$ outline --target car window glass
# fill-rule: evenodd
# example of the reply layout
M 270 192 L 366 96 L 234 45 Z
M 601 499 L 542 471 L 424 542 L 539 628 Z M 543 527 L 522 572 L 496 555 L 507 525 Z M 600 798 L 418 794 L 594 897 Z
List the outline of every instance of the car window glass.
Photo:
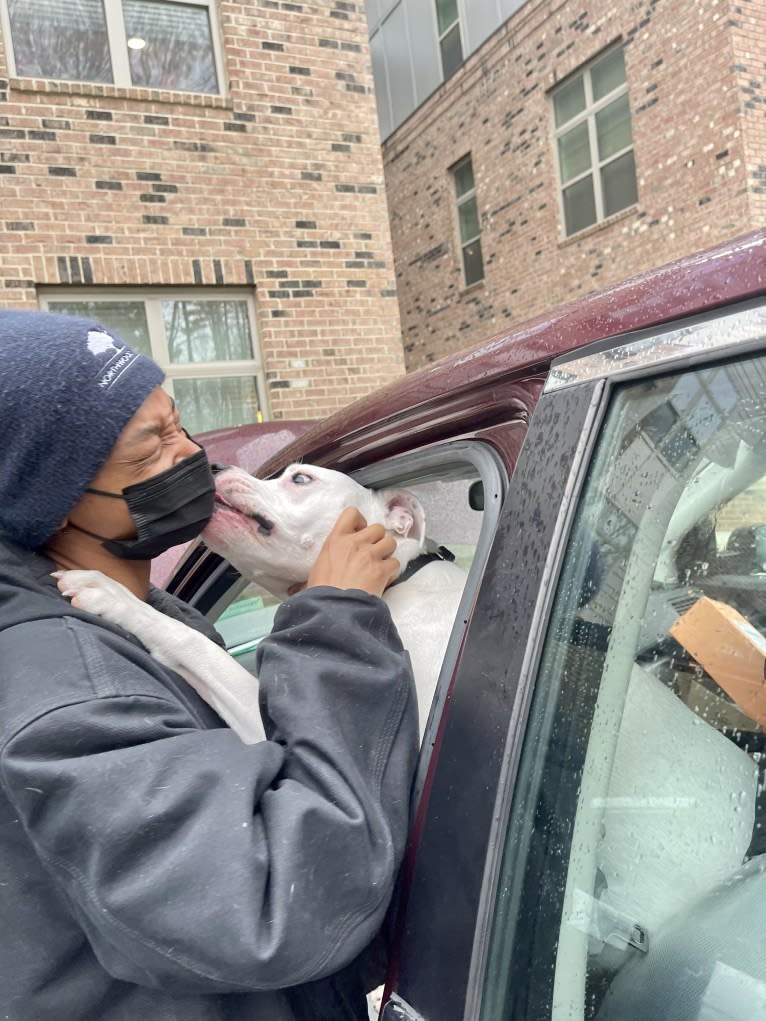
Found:
M 271 629 L 280 600 L 255 584 L 250 583 L 236 597 L 216 620 L 216 628 L 223 638 L 227 649 L 246 669 L 255 674 L 255 658 L 258 645 Z
M 766 802 L 764 791 L 766 711 L 766 360 L 750 359 L 623 386 L 615 391 L 576 515 L 542 655 L 508 828 L 485 979 L 482 1018 L 616 1021 L 746 1019 L 766 1016 Z

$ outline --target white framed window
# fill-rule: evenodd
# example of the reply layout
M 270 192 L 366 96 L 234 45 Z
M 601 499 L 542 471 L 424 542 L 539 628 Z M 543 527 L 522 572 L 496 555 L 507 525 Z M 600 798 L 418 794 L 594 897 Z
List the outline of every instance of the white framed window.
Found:
M 460 21 L 458 6 L 458 0 L 435 0 L 436 6 L 437 23 L 443 78 L 447 80 L 459 67 L 463 61 L 463 50 Z
M 0 11 L 12 76 L 78 81 L 218 95 L 222 92 L 221 52 L 214 0 L 18 0 L 0 0 Z
M 553 109 L 561 202 L 565 236 L 569 236 L 605 219 L 637 202 L 637 186 L 630 109 L 623 48 L 617 46 L 568 79 L 551 94 Z
M 266 418 L 265 389 L 251 294 L 240 289 L 220 289 L 203 293 L 195 289 L 153 290 L 150 296 L 144 291 L 129 288 L 95 293 L 88 289 L 61 288 L 41 293 L 39 297 L 41 309 L 93 318 L 110 328 L 136 350 L 153 358 L 166 371 L 165 387 L 177 403 L 186 429 L 193 434 L 214 429 L 262 421 Z
M 484 278 L 484 272 L 481 239 L 481 230 L 471 155 L 468 155 L 455 164 L 451 171 L 455 188 L 458 229 L 461 251 L 461 258 L 464 283 L 466 287 Z

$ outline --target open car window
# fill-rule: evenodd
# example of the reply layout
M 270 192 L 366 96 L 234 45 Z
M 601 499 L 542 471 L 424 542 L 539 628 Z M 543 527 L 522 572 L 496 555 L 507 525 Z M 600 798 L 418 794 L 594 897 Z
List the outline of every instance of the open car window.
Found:
M 395 608 L 402 609 L 403 589 L 392 586 L 388 594 L 404 645 L 409 649 L 415 673 L 435 665 L 426 661 L 431 655 L 431 646 L 422 640 L 425 619 L 448 613 L 447 627 L 439 626 L 438 656 L 441 662 L 441 679 L 432 699 L 419 697 L 420 730 L 426 744 L 432 743 L 446 691 L 446 682 L 459 652 L 466 622 L 496 525 L 506 485 L 506 476 L 496 455 L 485 444 L 459 441 L 372 465 L 354 475 L 358 483 L 374 489 L 406 489 L 418 498 L 424 510 L 426 539 L 424 567 L 438 559 L 451 565 L 446 601 L 425 572 L 410 575 L 409 588 L 420 585 L 415 614 L 398 615 Z M 211 615 L 230 652 L 254 674 L 258 643 L 269 633 L 280 601 L 257 586 L 240 579 L 232 581 L 226 597 L 218 599 Z
M 745 1019 L 766 1016 L 766 683 L 766 360 L 750 358 L 616 387 L 579 504 L 542 653 L 505 845 L 482 1003 L 482 1017 L 615 1021 Z

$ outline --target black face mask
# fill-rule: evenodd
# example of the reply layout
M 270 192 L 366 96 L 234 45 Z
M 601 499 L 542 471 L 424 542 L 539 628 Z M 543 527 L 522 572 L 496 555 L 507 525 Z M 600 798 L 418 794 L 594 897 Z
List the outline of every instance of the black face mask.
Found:
M 85 492 L 113 498 L 124 499 L 137 528 L 137 538 L 124 540 L 109 539 L 69 523 L 71 527 L 99 539 L 108 551 L 119 558 L 131 560 L 144 560 L 152 558 L 199 535 L 213 515 L 215 488 L 213 474 L 204 449 L 199 451 L 155 476 L 125 488 L 121 494 L 89 488 Z

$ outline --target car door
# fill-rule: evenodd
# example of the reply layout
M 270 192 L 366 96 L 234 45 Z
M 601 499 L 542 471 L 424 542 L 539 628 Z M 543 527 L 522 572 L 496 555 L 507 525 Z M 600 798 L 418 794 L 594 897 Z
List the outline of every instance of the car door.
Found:
M 415 581 L 423 613 L 406 615 L 407 621 L 395 617 L 417 673 L 419 667 L 426 667 L 429 674 L 439 673 L 420 705 L 422 751 L 416 788 L 422 786 L 453 667 L 459 655 L 463 637 L 494 533 L 508 480 L 508 467 L 496 448 L 483 437 L 451 440 L 415 448 L 396 456 L 372 462 L 354 472 L 355 481 L 370 489 L 405 490 L 416 498 L 423 511 L 426 541 L 422 555 L 405 573 Z M 254 673 L 258 644 L 270 632 L 280 599 L 241 576 L 217 555 L 197 549 L 184 570 L 189 576 L 188 582 L 179 574 L 182 596 L 208 615 L 223 638 L 226 648 L 244 667 Z M 421 573 L 436 561 L 452 565 L 438 577 L 448 579 L 448 619 L 434 619 L 432 629 L 426 619 L 430 613 L 442 616 L 443 603 L 430 581 L 420 581 Z M 507 447 L 512 445 L 508 436 L 520 428 L 518 421 L 494 427 L 493 438 L 502 433 Z M 386 597 L 398 602 L 398 593 L 395 583 Z M 440 663 L 426 663 L 423 658 L 437 654 Z
M 766 1018 L 766 738 L 766 563 L 761 556 L 766 523 L 766 311 L 761 300 L 598 345 L 554 363 L 512 478 L 440 724 L 439 749 L 426 776 L 405 872 L 383 1018 L 437 1021 L 710 1021 Z

